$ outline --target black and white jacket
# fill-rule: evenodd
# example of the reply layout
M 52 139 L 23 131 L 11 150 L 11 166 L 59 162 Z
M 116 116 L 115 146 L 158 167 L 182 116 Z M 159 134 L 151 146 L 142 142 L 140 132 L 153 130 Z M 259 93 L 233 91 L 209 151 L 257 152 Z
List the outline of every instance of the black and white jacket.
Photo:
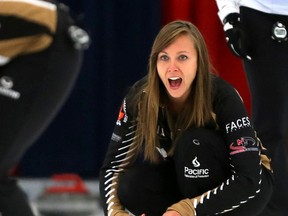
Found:
M 261 181 L 261 175 L 263 167 L 263 163 L 270 170 L 270 160 L 266 155 L 266 151 L 262 146 L 257 137 L 241 98 L 235 89 L 225 81 L 219 77 L 213 77 L 213 110 L 216 115 L 216 121 L 220 131 L 221 130 L 230 152 L 231 177 L 224 182 L 212 191 L 208 191 L 201 201 L 194 206 L 198 215 L 209 215 L 220 214 L 234 209 L 254 198 L 259 193 Z M 129 95 L 123 101 L 116 124 L 102 168 L 100 172 L 100 191 L 104 207 L 105 215 L 113 215 L 118 211 L 124 211 L 126 206 L 122 206 L 117 196 L 117 189 L 118 175 L 126 169 L 130 165 L 130 160 L 135 150 L 134 146 L 136 125 L 135 116 L 135 108 L 130 106 Z M 137 88 L 136 83 L 127 95 L 133 94 Z M 160 125 L 162 120 L 158 120 Z M 208 195 L 210 199 L 205 199 Z

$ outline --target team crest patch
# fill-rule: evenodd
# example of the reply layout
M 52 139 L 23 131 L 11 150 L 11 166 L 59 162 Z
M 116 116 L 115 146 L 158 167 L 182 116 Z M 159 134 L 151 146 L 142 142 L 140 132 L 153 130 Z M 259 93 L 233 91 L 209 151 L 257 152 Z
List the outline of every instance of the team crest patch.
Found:
M 123 121 L 124 124 L 125 123 L 127 122 L 128 118 L 126 111 L 126 98 L 123 102 L 119 112 L 117 122 L 116 120 L 116 125 L 121 126 Z

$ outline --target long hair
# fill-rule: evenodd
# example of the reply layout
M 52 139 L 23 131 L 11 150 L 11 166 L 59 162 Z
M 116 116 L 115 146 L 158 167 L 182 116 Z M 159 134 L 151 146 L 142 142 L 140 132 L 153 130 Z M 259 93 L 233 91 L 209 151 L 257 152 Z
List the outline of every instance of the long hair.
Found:
M 203 126 L 210 121 L 212 117 L 211 86 L 211 78 L 209 57 L 204 39 L 196 26 L 187 21 L 178 20 L 169 23 L 163 27 L 155 38 L 151 51 L 149 60 L 147 80 L 143 85 L 140 91 L 135 98 L 138 108 L 137 121 L 136 142 L 138 146 L 138 152 L 144 144 L 144 155 L 146 159 L 152 162 L 157 162 L 157 153 L 155 150 L 158 145 L 157 132 L 157 126 L 159 107 L 169 103 L 169 100 L 164 99 L 168 97 L 164 86 L 157 72 L 157 64 L 158 54 L 171 44 L 181 35 L 188 35 L 194 43 L 198 59 L 198 66 L 195 79 L 194 80 L 190 94 L 183 110 L 178 118 L 177 122 L 170 122 L 170 129 L 179 129 L 184 130 L 191 126 L 198 127 Z

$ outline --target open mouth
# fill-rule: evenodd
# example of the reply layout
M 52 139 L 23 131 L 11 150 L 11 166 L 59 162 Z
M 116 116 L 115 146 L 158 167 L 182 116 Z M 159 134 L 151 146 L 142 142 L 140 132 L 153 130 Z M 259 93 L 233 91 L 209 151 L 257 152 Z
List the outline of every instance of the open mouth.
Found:
M 168 78 L 169 83 L 172 88 L 177 88 L 181 85 L 182 81 L 182 78 L 178 77 L 170 77 L 172 78 Z

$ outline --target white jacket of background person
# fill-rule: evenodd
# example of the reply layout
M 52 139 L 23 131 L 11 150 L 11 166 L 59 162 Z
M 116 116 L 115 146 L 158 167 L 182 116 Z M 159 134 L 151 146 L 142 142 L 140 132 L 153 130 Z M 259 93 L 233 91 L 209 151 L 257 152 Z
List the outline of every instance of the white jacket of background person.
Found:
M 231 13 L 239 13 L 239 8 L 240 6 L 244 6 L 250 8 L 267 13 L 271 14 L 288 15 L 288 0 L 216 0 L 217 6 L 219 11 L 218 14 L 219 17 L 222 22 L 227 15 Z

